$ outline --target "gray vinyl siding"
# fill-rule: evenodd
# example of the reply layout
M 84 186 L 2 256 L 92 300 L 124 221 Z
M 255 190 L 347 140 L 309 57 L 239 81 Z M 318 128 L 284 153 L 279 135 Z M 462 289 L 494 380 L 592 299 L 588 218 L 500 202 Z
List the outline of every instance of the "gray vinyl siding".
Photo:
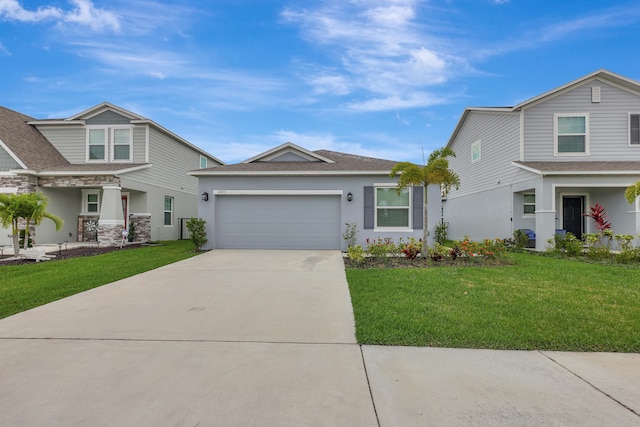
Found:
M 133 134 L 132 141 L 133 145 L 132 150 L 132 161 L 135 163 L 146 163 L 146 144 L 147 126 L 137 126 L 133 128 Z
M 38 129 L 52 144 L 70 163 L 86 163 L 86 131 L 85 126 L 75 126 L 38 126 Z
M 640 96 L 601 81 L 597 80 L 582 85 L 524 110 L 525 161 L 591 161 L 640 160 L 640 147 L 628 146 L 629 113 L 640 112 Z M 554 156 L 554 117 L 555 113 L 589 113 L 590 155 L 574 156 Z M 591 89 L 594 85 L 601 87 L 601 103 L 591 103 Z
M 21 167 L 19 165 L 8 152 L 1 147 L 0 148 L 0 171 L 8 171 L 12 169 L 17 169 Z
M 449 198 L 454 198 L 493 188 L 508 180 L 513 180 L 519 171 L 511 164 L 520 157 L 519 113 L 501 113 L 472 111 L 468 116 L 451 147 L 456 154 L 456 158 L 450 158 L 450 168 L 456 172 L 460 179 L 460 190 L 450 189 Z M 472 163 L 471 154 L 471 145 L 480 139 L 481 142 L 481 159 Z

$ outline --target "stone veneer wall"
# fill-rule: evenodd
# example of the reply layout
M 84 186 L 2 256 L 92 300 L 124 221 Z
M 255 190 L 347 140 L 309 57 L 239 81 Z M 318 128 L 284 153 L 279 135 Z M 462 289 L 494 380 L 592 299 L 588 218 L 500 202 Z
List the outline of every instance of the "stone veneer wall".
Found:
M 130 214 L 129 219 L 130 229 L 133 224 L 135 236 L 132 241 L 135 242 L 145 243 L 151 241 L 151 216 L 148 214 Z
M 107 185 L 120 186 L 120 179 L 115 176 L 109 176 L 99 175 L 97 176 L 64 176 L 44 177 L 40 177 L 38 182 L 41 187 L 101 187 Z
M 9 187 L 17 187 L 17 194 L 30 193 L 35 192 L 37 183 L 37 178 L 29 175 L 17 175 L 15 176 L 4 176 L 0 177 L 0 187 L 6 188 Z
M 98 239 L 100 246 L 120 246 L 122 242 L 122 233 L 124 229 L 124 225 L 102 224 L 98 226 Z
M 78 218 L 77 237 L 77 241 L 96 241 L 95 232 L 91 231 L 90 223 L 93 222 L 97 225 L 98 224 L 99 216 L 97 215 L 79 215 Z

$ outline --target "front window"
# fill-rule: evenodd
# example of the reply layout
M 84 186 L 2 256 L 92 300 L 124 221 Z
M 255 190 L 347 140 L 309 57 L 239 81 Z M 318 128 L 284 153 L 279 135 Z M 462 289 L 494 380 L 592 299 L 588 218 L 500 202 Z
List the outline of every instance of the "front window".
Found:
M 556 150 L 556 154 L 566 154 L 570 155 L 581 154 L 588 154 L 589 150 L 588 125 L 588 115 L 584 114 L 577 114 L 573 115 L 555 115 L 556 120 L 555 124 Z
M 86 214 L 99 214 L 100 199 L 100 195 L 99 190 L 91 189 L 82 190 L 83 203 L 82 208 L 82 212 Z
M 527 215 L 531 215 L 535 214 L 535 194 L 524 194 L 523 197 L 523 206 L 524 214 Z
M 207 168 L 207 158 L 203 156 L 200 156 L 200 168 L 203 169 Z
M 106 158 L 106 136 L 107 134 L 106 129 L 103 128 L 99 129 L 88 129 L 88 160 L 100 160 L 104 161 Z
M 631 145 L 640 146 L 640 114 L 629 114 L 629 144 Z
M 113 131 L 113 160 L 122 160 L 127 161 L 131 160 L 131 129 L 129 128 L 122 129 L 114 128 Z
M 174 199 L 171 197 L 165 197 L 164 200 L 164 225 L 167 226 L 172 226 L 173 212 L 173 203 Z
M 377 187 L 375 192 L 376 220 L 375 228 L 410 228 L 410 188 L 405 188 L 399 193 L 396 187 Z

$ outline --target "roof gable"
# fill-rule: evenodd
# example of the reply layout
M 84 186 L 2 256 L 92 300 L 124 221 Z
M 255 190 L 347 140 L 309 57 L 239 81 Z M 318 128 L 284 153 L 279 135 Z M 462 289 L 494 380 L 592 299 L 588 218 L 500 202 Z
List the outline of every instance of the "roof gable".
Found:
M 334 163 L 334 161 L 290 142 L 287 142 L 274 148 L 242 162 L 242 163 L 269 162 L 315 162 Z
M 118 116 L 124 117 L 130 120 L 148 120 L 147 118 L 107 102 L 102 103 L 83 111 L 65 120 L 67 121 L 84 120 L 89 120 L 108 111 Z

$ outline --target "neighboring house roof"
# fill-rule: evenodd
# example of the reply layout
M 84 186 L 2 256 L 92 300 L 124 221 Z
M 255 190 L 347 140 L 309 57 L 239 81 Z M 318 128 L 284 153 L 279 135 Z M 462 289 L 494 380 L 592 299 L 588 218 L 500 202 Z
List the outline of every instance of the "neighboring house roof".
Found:
M 56 166 L 65 166 L 70 164 L 55 147 L 34 127 L 28 124 L 33 118 L 12 110 L 0 106 L 0 143 L 10 154 L 23 169 L 31 170 L 35 171 Z
M 640 173 L 640 162 L 636 161 L 564 161 L 530 162 L 514 161 L 512 164 L 526 170 L 542 175 L 578 175 L 582 174 L 595 175 L 601 174 L 604 175 L 617 175 L 636 174 Z
M 81 112 L 69 118 L 63 119 L 50 119 L 40 120 L 30 119 L 29 124 L 33 125 L 62 124 L 71 125 L 75 124 L 84 125 L 86 120 L 104 112 L 110 110 L 130 119 L 132 124 L 147 124 L 194 150 L 222 165 L 223 162 L 207 152 L 153 121 L 147 118 L 107 102 L 104 102 Z
M 387 175 L 398 162 L 325 150 L 309 151 L 289 142 L 241 163 L 221 166 L 191 171 L 190 175 L 199 176 L 234 175 L 238 176 L 247 175 L 341 175 L 364 174 Z M 299 161 L 284 160 L 280 162 L 276 159 L 285 152 L 299 155 Z
M 474 112 L 497 113 L 515 113 L 562 94 L 582 84 L 598 79 L 604 80 L 613 85 L 633 93 L 640 95 L 640 83 L 636 81 L 604 69 L 600 69 L 587 75 L 544 93 L 524 101 L 512 107 L 467 107 L 460 118 L 449 139 L 447 145 L 449 148 L 457 136 L 470 113 Z

